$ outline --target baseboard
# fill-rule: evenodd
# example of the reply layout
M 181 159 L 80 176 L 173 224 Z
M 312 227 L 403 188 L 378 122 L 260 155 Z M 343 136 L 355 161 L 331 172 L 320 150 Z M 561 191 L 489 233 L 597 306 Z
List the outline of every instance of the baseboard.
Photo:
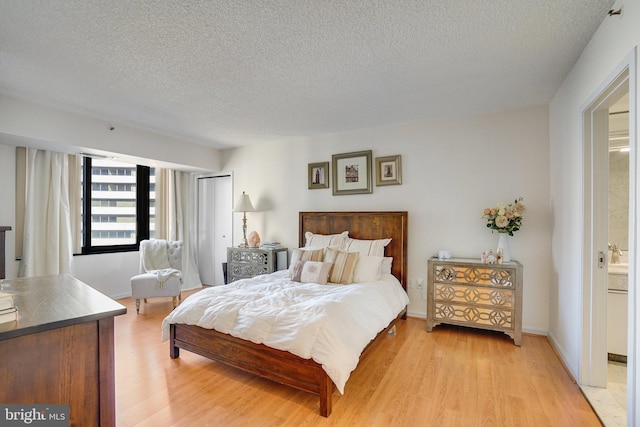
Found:
M 536 335 L 547 336 L 549 331 L 545 330 L 530 328 L 523 328 L 522 332 L 528 334 Z
M 131 297 L 131 292 L 125 292 L 127 293 L 123 293 L 109 296 L 111 299 L 116 300 L 124 298 Z
M 568 373 L 576 384 L 579 384 L 578 377 L 577 373 L 573 372 L 568 364 L 566 354 L 560 345 L 558 341 L 554 335 L 550 331 L 547 335 L 547 339 L 551 346 L 554 351 L 560 360 L 567 373 Z
M 415 318 L 426 319 L 426 313 L 422 312 L 417 312 L 407 311 L 407 316 Z

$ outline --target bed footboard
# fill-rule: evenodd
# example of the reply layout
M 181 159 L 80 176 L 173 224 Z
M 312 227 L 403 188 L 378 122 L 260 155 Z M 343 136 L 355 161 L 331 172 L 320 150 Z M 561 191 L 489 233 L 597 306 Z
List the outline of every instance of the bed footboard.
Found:
M 309 392 L 319 396 L 320 402 L 320 415 L 328 417 L 332 410 L 332 403 L 333 383 L 321 366 L 312 360 L 308 359 L 303 359 L 288 352 L 278 350 L 262 345 L 239 339 L 229 335 L 195 326 L 180 324 L 170 324 L 170 358 L 177 358 L 181 348 L 208 358 L 246 371 L 277 382 Z
M 170 324 L 170 358 L 178 358 L 181 348 L 208 358 L 246 371 L 259 376 L 312 393 L 319 396 L 320 415 L 327 417 L 332 413 L 332 396 L 334 389 L 333 382 L 319 364 L 309 359 L 304 359 L 288 352 L 274 349 L 261 344 L 257 344 L 215 331 L 196 326 L 181 324 Z M 395 328 L 396 323 L 402 318 L 404 313 L 402 313 L 393 321 L 370 342 L 363 351 L 361 357 L 365 356 L 379 339 Z

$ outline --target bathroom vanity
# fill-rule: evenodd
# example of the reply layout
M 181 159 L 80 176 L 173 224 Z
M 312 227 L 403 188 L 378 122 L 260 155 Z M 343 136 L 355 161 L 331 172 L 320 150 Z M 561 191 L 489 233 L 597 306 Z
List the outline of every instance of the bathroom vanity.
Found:
M 615 361 L 619 356 L 627 357 L 627 351 L 628 313 L 628 264 L 626 262 L 615 264 L 608 264 L 608 286 L 607 309 L 607 351 Z

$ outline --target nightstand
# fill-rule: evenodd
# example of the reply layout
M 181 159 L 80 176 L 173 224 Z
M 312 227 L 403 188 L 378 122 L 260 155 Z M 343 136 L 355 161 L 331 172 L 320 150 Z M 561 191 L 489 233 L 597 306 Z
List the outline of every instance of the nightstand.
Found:
M 516 260 L 501 264 L 485 264 L 473 259 L 458 259 L 440 260 L 432 257 L 428 262 L 427 319 L 427 331 L 431 331 L 434 326 L 442 323 L 479 328 L 503 332 L 512 338 L 516 345 L 521 345 L 522 329 L 522 298 L 523 266 Z
M 287 248 L 268 249 L 262 248 L 232 247 L 227 248 L 227 260 L 228 282 L 251 277 L 262 274 L 266 274 L 285 269 L 288 267 L 288 255 Z

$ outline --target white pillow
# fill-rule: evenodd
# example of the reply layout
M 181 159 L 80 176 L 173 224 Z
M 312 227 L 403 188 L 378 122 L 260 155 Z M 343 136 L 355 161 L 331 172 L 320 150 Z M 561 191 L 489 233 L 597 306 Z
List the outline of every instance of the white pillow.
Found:
M 381 274 L 391 274 L 392 268 L 393 257 L 384 257 L 381 264 Z
M 384 257 L 384 248 L 390 243 L 392 239 L 365 240 L 355 239 L 347 237 L 344 244 L 342 248 L 343 251 L 352 252 L 358 252 L 362 255 L 367 255 Z
M 318 247 L 325 248 L 330 246 L 341 247 L 343 246 L 345 241 L 348 236 L 348 230 L 338 234 L 327 235 L 317 234 L 307 231 L 305 234 L 305 247 Z
M 381 274 L 381 268 L 383 260 L 383 257 L 376 256 L 360 255 L 357 262 L 353 278 L 353 282 L 357 283 L 362 282 L 366 282 L 379 281 Z

